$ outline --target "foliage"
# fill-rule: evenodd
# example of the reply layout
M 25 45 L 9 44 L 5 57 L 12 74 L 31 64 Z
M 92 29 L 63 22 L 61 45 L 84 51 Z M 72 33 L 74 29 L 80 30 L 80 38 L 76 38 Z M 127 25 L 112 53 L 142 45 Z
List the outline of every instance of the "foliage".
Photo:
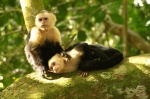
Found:
M 43 0 L 44 6 L 45 4 L 45 9 L 55 13 L 57 17 L 57 26 L 61 32 L 63 41 L 64 48 L 72 36 L 76 35 L 71 44 L 80 41 L 85 41 L 91 43 L 98 43 L 106 45 L 110 45 L 119 49 L 122 50 L 122 41 L 121 37 L 113 34 L 114 33 L 105 27 L 107 21 L 112 21 L 118 24 L 123 24 L 123 19 L 121 15 L 122 9 L 122 1 L 120 0 L 106 0 L 64 0 Z M 19 2 L 18 0 L 1 0 L 0 9 L 0 69 L 0 91 L 15 81 L 20 77 L 32 71 L 32 69 L 26 60 L 24 53 L 25 38 L 27 33 L 24 22 Z M 128 20 L 129 25 L 128 27 L 135 31 L 148 42 L 150 41 L 150 37 L 149 33 L 150 27 L 149 22 L 150 24 L 150 6 L 145 2 L 143 2 L 143 6 L 135 5 L 133 4 L 133 0 L 128 1 L 128 16 L 129 22 Z M 140 49 L 136 48 L 129 44 L 129 51 L 130 55 L 136 55 L 140 53 Z

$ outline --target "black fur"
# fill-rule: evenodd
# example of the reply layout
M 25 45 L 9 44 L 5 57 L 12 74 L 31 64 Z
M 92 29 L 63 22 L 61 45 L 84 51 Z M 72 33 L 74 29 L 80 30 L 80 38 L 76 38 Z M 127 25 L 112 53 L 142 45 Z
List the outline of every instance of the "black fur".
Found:
M 98 70 L 111 68 L 112 67 L 116 65 L 122 61 L 123 59 L 123 54 L 118 50 L 114 48 L 101 45 L 91 44 L 92 45 L 85 43 L 78 43 L 70 47 L 65 51 L 68 51 L 74 49 L 79 50 L 77 51 L 82 51 L 84 52 L 82 56 L 80 57 L 81 59 L 78 69 L 84 71 Z
M 44 76 L 45 72 L 46 73 L 48 69 L 48 61 L 51 57 L 57 53 L 59 53 L 63 51 L 63 50 L 60 44 L 59 43 L 59 42 L 44 41 L 46 42 L 43 45 L 33 46 L 29 42 L 30 37 L 30 33 L 28 33 L 26 40 L 25 54 L 26 54 L 27 59 L 31 65 L 34 71 L 40 71 L 41 74 L 39 75 Z

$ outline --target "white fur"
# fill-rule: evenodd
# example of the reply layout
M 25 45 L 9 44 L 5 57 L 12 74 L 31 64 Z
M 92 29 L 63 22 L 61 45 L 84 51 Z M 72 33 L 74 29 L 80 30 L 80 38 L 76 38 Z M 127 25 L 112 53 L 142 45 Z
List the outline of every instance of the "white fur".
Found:
M 55 62 L 56 63 L 54 67 L 53 68 L 52 72 L 57 73 L 65 73 L 72 72 L 76 70 L 77 70 L 78 66 L 78 64 L 80 61 L 80 57 L 83 53 L 78 51 L 74 49 L 72 50 L 67 52 L 67 55 L 68 53 L 71 57 L 71 59 L 67 61 L 63 58 L 65 57 L 63 57 L 59 54 L 54 55 L 49 61 L 49 68 L 51 66 L 52 62 Z

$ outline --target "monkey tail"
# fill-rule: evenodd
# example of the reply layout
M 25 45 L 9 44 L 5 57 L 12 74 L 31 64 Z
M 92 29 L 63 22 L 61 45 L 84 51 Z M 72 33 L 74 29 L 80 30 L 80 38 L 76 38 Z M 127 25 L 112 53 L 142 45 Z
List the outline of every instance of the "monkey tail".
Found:
M 119 52 L 117 52 L 113 55 L 107 59 L 104 59 L 100 60 L 102 59 L 92 60 L 88 60 L 80 63 L 82 64 L 79 65 L 79 69 L 84 71 L 99 70 L 107 69 L 113 67 L 118 64 L 123 60 L 123 54 L 122 53 L 118 51 Z

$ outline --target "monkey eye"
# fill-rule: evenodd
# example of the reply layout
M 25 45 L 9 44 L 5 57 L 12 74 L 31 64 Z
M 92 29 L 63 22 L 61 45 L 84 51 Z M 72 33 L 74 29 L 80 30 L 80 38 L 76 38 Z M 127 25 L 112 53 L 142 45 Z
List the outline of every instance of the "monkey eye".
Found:
M 54 62 L 53 61 L 51 65 L 54 66 L 55 66 L 56 63 Z
M 39 21 L 42 21 L 42 18 L 40 18 Z
M 48 20 L 48 18 L 44 18 L 44 20 Z

